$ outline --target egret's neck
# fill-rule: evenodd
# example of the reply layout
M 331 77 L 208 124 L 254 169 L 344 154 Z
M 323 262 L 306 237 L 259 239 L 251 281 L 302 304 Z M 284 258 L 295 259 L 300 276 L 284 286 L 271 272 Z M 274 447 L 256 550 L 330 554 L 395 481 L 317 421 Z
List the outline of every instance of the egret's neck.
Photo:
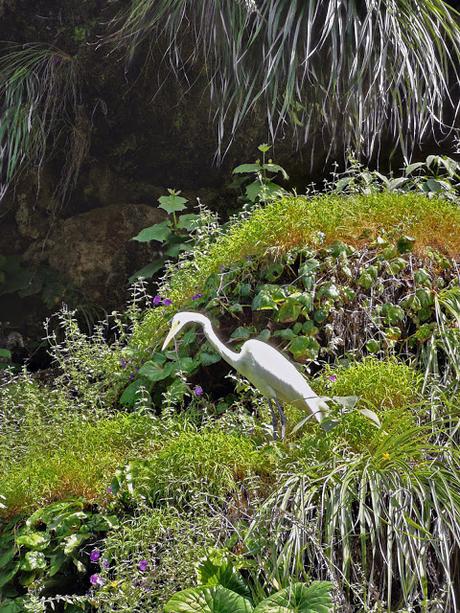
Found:
M 210 344 L 221 356 L 224 360 L 232 366 L 236 365 L 239 355 L 238 353 L 232 351 L 228 348 L 225 345 L 216 335 L 209 320 L 203 321 L 203 327 L 204 333 L 207 339 Z

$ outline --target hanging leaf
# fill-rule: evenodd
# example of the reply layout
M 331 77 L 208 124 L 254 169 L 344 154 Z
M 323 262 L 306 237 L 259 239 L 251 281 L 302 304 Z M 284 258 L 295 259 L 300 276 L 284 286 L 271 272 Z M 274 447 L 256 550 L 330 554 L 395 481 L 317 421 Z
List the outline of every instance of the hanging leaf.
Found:
M 129 282 L 132 283 L 141 278 L 148 279 L 152 277 L 156 272 L 161 269 L 164 263 L 164 257 L 158 260 L 147 265 L 130 276 Z
M 247 174 L 251 173 L 258 172 L 261 170 L 261 165 L 257 163 L 252 163 L 254 164 L 243 164 L 238 166 L 233 170 L 233 174 Z

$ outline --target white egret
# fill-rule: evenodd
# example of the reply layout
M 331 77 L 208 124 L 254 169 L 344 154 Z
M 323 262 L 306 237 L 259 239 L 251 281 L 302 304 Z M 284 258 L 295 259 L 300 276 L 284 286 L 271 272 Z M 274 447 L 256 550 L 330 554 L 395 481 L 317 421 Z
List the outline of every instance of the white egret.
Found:
M 275 439 L 277 435 L 278 419 L 272 405 L 273 401 L 277 406 L 281 423 L 281 437 L 285 438 L 286 420 L 284 412 L 280 403 L 287 403 L 299 408 L 308 410 L 320 423 L 323 416 L 323 411 L 328 411 L 328 405 L 312 389 L 302 375 L 290 361 L 278 351 L 267 343 L 255 339 L 246 341 L 243 345 L 239 353 L 230 350 L 217 336 L 212 327 L 210 320 L 204 315 L 194 312 L 180 312 L 172 318 L 171 327 L 162 347 L 163 351 L 183 327 L 188 324 L 195 323 L 201 325 L 205 335 L 211 345 L 221 357 L 254 385 L 269 400 Z

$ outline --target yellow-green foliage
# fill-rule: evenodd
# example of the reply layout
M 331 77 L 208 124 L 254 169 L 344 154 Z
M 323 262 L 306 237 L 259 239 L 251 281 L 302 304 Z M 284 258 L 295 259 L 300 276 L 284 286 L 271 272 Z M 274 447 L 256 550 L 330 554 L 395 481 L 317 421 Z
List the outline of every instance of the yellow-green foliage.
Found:
M 250 217 L 235 224 L 211 246 L 207 253 L 197 253 L 192 261 L 185 265 L 171 278 L 169 296 L 176 310 L 182 308 L 194 293 L 200 290 L 208 277 L 219 270 L 248 256 L 264 255 L 269 250 L 277 255 L 294 248 L 317 245 L 320 236 L 326 245 L 338 240 L 361 247 L 384 230 L 398 238 L 403 234 L 412 236 L 415 240 L 415 250 L 421 254 L 429 247 L 437 249 L 451 257 L 458 257 L 460 253 L 460 209 L 452 203 L 438 199 L 430 199 L 418 194 L 405 194 L 379 193 L 370 195 L 355 195 L 349 196 L 327 195 L 312 198 L 287 196 L 253 212 Z M 145 349 L 152 346 L 164 333 L 171 308 L 166 309 L 160 308 L 149 313 L 135 331 L 132 343 L 137 349 Z
M 110 482 L 117 467 L 129 459 L 141 456 L 155 445 L 154 428 L 154 421 L 147 416 L 129 415 L 121 415 L 86 423 L 80 419 L 71 419 L 67 412 L 67 425 L 56 423 L 49 425 L 48 431 L 37 429 L 35 437 L 30 430 L 27 434 L 28 449 L 24 452 L 20 461 L 7 462 L 2 458 L 0 482 L 0 491 L 6 498 L 6 515 L 13 515 L 19 512 L 29 511 L 45 503 L 68 497 L 83 497 L 90 502 L 107 496 L 106 489 Z
M 223 497 L 236 489 L 239 482 L 253 475 L 268 473 L 270 465 L 268 455 L 257 450 L 251 440 L 239 435 L 226 433 L 215 430 L 199 432 L 186 432 L 171 440 L 151 458 L 145 467 L 146 486 L 149 497 L 156 500 L 173 500 L 177 503 L 189 499 L 194 492 L 198 494 L 204 493 L 208 496 Z
M 331 381 L 329 377 L 332 371 L 326 370 L 321 379 L 327 383 L 323 387 L 323 394 L 331 396 L 358 396 L 362 406 L 376 410 L 394 408 L 406 408 L 420 401 L 420 394 L 423 376 L 413 368 L 395 359 L 380 360 L 374 357 L 366 357 L 362 361 L 354 363 L 345 368 L 340 368 L 333 371 L 335 380 Z

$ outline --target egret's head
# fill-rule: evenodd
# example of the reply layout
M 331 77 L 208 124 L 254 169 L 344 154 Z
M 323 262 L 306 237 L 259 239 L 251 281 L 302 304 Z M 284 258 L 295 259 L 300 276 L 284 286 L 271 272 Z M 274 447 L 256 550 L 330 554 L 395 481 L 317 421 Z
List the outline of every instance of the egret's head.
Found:
M 169 332 L 164 342 L 162 347 L 162 351 L 164 351 L 171 341 L 181 330 L 186 324 L 191 323 L 199 323 L 203 325 L 205 324 L 206 318 L 202 315 L 198 313 L 188 312 L 182 312 L 175 314 L 171 321 L 171 327 Z

